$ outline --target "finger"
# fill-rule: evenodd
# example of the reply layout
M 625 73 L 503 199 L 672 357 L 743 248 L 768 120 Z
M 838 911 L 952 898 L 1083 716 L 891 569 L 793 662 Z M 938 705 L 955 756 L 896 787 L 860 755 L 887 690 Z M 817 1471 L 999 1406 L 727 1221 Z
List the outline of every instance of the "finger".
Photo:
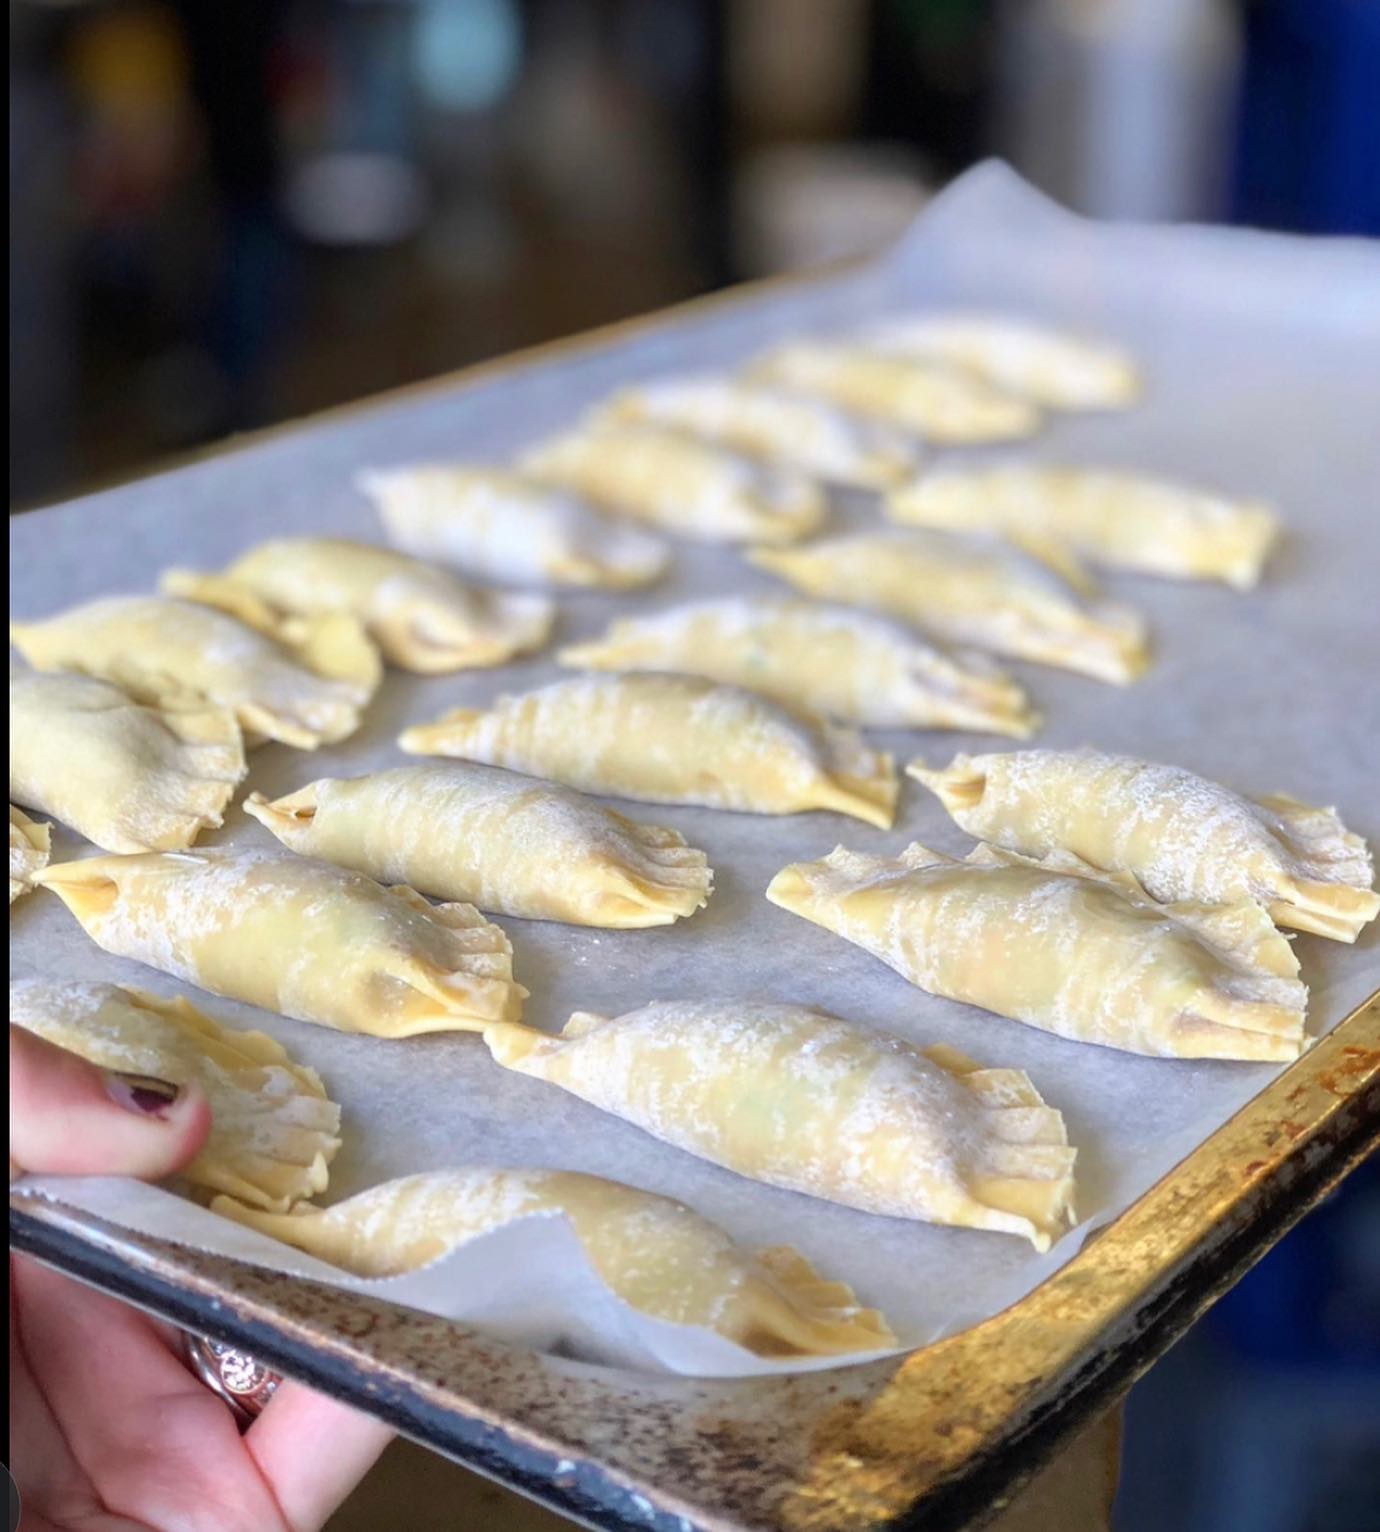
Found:
M 27 1262 L 23 1257 L 11 1256 L 9 1302 L 9 1438 L 7 1463 L 22 1495 L 26 1528 L 61 1497 L 67 1506 L 75 1505 L 87 1481 L 25 1355 L 21 1337 L 18 1295 Z
M 393 1436 L 391 1427 L 293 1381 L 285 1380 L 243 1439 L 289 1524 L 297 1532 L 317 1532 L 378 1458 Z M 322 1442 L 330 1442 L 330 1453 L 321 1451 Z
M 128 1517 L 128 1525 L 191 1532 L 286 1532 L 271 1491 L 244 1446 L 230 1409 L 167 1348 L 157 1327 L 141 1312 L 26 1259 L 15 1258 L 20 1333 L 37 1385 L 96 1496 L 112 1517 Z M 30 1499 L 62 1527 L 82 1525 L 69 1483 L 60 1479 L 50 1484 L 48 1500 Z
M 90 1062 L 18 1026 L 10 1025 L 10 1179 L 21 1173 L 128 1175 L 157 1180 L 183 1167 L 200 1151 L 211 1128 L 210 1107 L 200 1087 L 193 1083 L 179 1087 L 168 1082 L 102 1070 Z

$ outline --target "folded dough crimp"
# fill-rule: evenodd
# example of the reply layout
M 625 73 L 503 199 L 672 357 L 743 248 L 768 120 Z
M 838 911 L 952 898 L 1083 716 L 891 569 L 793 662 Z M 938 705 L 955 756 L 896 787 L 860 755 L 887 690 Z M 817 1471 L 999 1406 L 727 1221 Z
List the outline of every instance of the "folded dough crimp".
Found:
M 1277 517 L 1260 502 L 1230 498 L 1144 475 L 1118 471 L 1028 464 L 932 472 L 893 492 L 886 501 L 886 514 L 897 523 L 951 530 L 996 532 L 1014 540 L 1061 541 L 1081 555 L 1101 565 L 1170 577 L 1220 580 L 1241 590 L 1255 586 L 1280 531 Z
M 1156 905 L 1129 874 L 1103 875 L 1066 853 L 1039 862 L 981 845 L 962 863 L 914 843 L 894 858 L 861 855 L 840 847 L 820 861 L 787 866 L 767 888 L 768 900 L 851 941 L 879 958 L 918 987 L 1069 1038 L 1153 1056 L 1247 1060 L 1293 1060 L 1303 1050 L 1306 991 L 1290 946 L 1258 903 Z
M 397 742 L 408 753 L 455 756 L 550 778 L 581 790 L 651 802 L 689 804 L 761 814 L 786 814 L 826 808 L 886 829 L 893 821 L 898 786 L 892 757 L 872 751 L 857 734 L 737 687 L 719 685 L 695 676 L 646 673 L 577 676 L 521 695 L 500 697 L 489 710 L 459 708 L 431 723 L 406 729 Z
M 934 312 L 891 317 L 867 328 L 858 336 L 859 344 L 884 353 L 957 366 L 1006 391 L 1051 409 L 1086 410 L 1125 408 L 1136 401 L 1142 388 L 1134 360 L 1121 348 L 1006 315 L 977 312 Z
M 942 652 L 898 624 L 853 609 L 788 598 L 730 597 L 705 600 L 614 623 L 602 638 L 560 650 L 559 663 L 585 668 L 683 672 L 749 688 L 784 703 L 850 723 L 885 728 L 949 728 L 1029 737 L 1039 722 L 1020 686 L 976 655 L 961 660 Z
M 915 472 L 923 451 L 912 436 L 876 421 L 853 416 L 826 401 L 799 392 L 719 375 L 706 374 L 657 379 L 617 394 L 594 414 L 594 423 L 650 424 L 678 430 L 730 449 L 836 483 L 881 490 L 901 482 Z
M 204 828 L 217 826 L 247 768 L 240 727 L 231 709 L 207 702 L 139 704 L 113 684 L 75 673 L 12 673 L 10 679 L 10 793 L 20 801 L 49 814 L 106 850 L 121 852 L 186 849 Z
M 1184 769 L 1095 751 L 1030 751 L 956 757 L 947 769 L 931 770 L 917 759 L 906 771 L 934 791 L 959 826 L 979 838 L 1036 858 L 1061 849 L 1106 872 L 1130 872 L 1151 897 L 1163 903 L 1188 900 L 1222 905 L 1251 899 L 1265 906 L 1276 923 L 1351 943 L 1380 911 L 1380 897 L 1372 889 L 1372 862 L 1364 841 L 1344 827 L 1334 808 L 1314 808 L 1282 793 L 1251 799 Z
M 96 944 L 115 955 L 134 959 L 218 994 L 342 1031 L 389 1037 L 471 1028 L 476 1023 L 517 1019 L 526 991 L 512 980 L 511 947 L 502 931 L 465 903 L 432 906 L 410 887 L 385 888 L 367 877 L 283 850 L 214 850 L 101 857 L 55 866 L 37 879 L 60 896 Z
M 107 1069 L 146 1075 L 178 1084 L 201 1083 L 212 1109 L 212 1125 L 206 1144 L 180 1175 L 196 1187 L 229 1194 L 262 1209 L 282 1214 L 297 1202 L 326 1190 L 329 1164 L 339 1147 L 339 1110 L 313 1069 L 294 1062 L 280 1044 L 264 1033 L 224 1027 L 184 1000 L 104 983 L 29 979 L 10 982 L 10 1021 Z
M 10 804 L 9 855 L 9 904 L 33 887 L 38 873 L 48 864 L 51 844 L 50 825 L 34 821 Z
M 477 576 L 507 583 L 621 589 L 649 584 L 664 575 L 670 556 L 666 543 L 640 529 L 596 513 L 573 496 L 510 470 L 481 466 L 428 464 L 364 472 L 355 482 L 372 499 L 391 543 L 418 557 L 452 563 Z
M 221 1197 L 212 1209 L 365 1279 L 398 1276 L 426 1266 L 473 1239 L 526 1217 L 566 1217 L 598 1276 L 616 1296 L 640 1312 L 673 1323 L 705 1327 L 763 1357 L 843 1354 L 888 1348 L 896 1339 L 878 1311 L 861 1308 L 847 1284 L 825 1280 L 791 1247 L 774 1247 L 751 1254 L 712 1222 L 673 1199 L 591 1175 L 553 1170 L 468 1168 L 415 1175 L 384 1183 L 327 1209 L 300 1207 L 290 1215 L 268 1215 Z
M 981 1068 L 952 1049 L 929 1050 L 803 1006 L 747 1000 L 653 1003 L 614 1019 L 576 1012 L 557 1038 L 519 1025 L 485 1028 L 484 1038 L 498 1063 L 555 1085 L 695 1155 L 757 1180 L 873 1213 L 1022 1235 L 1042 1250 L 1072 1221 L 1073 1159 L 1060 1112 L 1045 1105 L 1023 1071 Z
M 801 548 L 751 550 L 749 561 L 777 575 L 807 595 L 854 604 L 918 626 L 942 640 L 1072 670 L 1114 684 L 1128 684 L 1148 666 L 1147 630 L 1138 613 L 1092 598 L 1072 581 L 1073 569 L 1061 568 L 992 536 L 897 528 L 817 540 Z
M 388 662 L 417 673 L 432 674 L 501 664 L 517 655 L 540 648 L 546 641 L 555 615 L 548 597 L 475 589 L 451 572 L 431 566 L 407 554 L 346 539 L 322 537 L 288 537 L 261 543 L 216 576 L 171 569 L 160 580 L 164 593 L 234 610 L 245 590 L 278 611 L 306 618 L 340 613 L 355 617 L 375 640 Z
M 475 763 L 453 761 L 404 766 L 353 779 L 322 779 L 273 802 L 253 792 L 243 807 L 291 849 L 360 871 L 384 882 L 404 882 L 427 894 L 510 915 L 607 928 L 637 928 L 664 925 L 694 913 L 709 900 L 712 875 L 703 852 L 688 846 L 676 830 L 635 822 L 567 788 Z
M 821 486 L 806 476 L 761 463 L 672 430 L 651 425 L 586 426 L 537 444 L 521 456 L 521 469 L 540 480 L 586 497 L 606 512 L 640 521 L 684 538 L 707 542 L 787 542 L 815 531 L 824 521 L 829 504 Z
M 1032 435 L 1042 422 L 1039 410 L 1028 400 L 998 391 L 982 380 L 949 365 L 887 354 L 849 343 L 806 341 L 789 344 L 751 363 L 747 373 L 749 380 L 801 390 L 896 429 L 912 432 L 935 444 L 961 444 L 1014 439 Z
M 282 617 L 246 593 L 233 615 L 199 603 L 166 597 L 105 597 L 37 623 L 10 623 L 10 639 L 31 664 L 42 671 L 68 670 L 109 681 L 142 702 L 162 705 L 199 699 L 232 708 L 250 744 L 269 738 L 306 750 L 338 741 L 353 733 L 382 676 L 379 654 L 356 619 L 340 614 L 310 619 Z

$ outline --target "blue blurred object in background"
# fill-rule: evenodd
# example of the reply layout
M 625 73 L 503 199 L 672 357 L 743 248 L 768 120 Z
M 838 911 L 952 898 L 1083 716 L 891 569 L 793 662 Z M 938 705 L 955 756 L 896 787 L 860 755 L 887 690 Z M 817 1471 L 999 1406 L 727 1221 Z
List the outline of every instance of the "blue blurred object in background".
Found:
M 1132 1390 L 1126 1409 L 1122 1479 L 1114 1524 L 1117 1532 L 1373 1532 L 1380 1524 L 1380 1162 L 1363 1165 L 1243 1280 Z
M 1246 6 L 1245 75 L 1232 211 L 1235 222 L 1312 233 L 1380 235 L 1380 5 L 1374 0 L 1272 0 Z

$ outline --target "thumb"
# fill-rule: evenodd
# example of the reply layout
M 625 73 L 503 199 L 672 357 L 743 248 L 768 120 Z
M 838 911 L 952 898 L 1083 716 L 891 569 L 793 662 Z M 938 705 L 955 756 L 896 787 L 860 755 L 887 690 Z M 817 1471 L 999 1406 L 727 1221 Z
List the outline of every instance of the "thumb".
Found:
M 10 1024 L 10 1179 L 25 1173 L 124 1175 L 153 1180 L 172 1174 L 192 1160 L 204 1144 L 211 1127 L 210 1105 L 198 1084 L 177 1084 L 144 1076 L 109 1071 L 16 1025 Z

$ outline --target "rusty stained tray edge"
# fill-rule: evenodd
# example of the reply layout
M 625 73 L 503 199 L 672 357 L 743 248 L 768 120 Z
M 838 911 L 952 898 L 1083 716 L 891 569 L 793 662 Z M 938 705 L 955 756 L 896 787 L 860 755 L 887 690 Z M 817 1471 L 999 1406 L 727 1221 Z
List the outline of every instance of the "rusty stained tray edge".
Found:
M 718 1532 L 865 1532 L 923 1524 L 927 1532 L 949 1532 L 980 1524 L 1082 1427 L 1117 1399 L 1217 1299 L 1380 1142 L 1380 996 L 1379 990 L 1036 1290 L 994 1318 L 904 1358 L 831 1372 L 730 1382 L 625 1378 L 514 1350 L 448 1322 L 143 1237 L 121 1235 L 122 1252 L 105 1243 L 100 1221 L 30 1197 L 11 1200 L 12 1245 L 182 1325 L 242 1344 L 273 1365 L 390 1421 L 404 1434 L 573 1516 L 610 1529 L 703 1527 Z

